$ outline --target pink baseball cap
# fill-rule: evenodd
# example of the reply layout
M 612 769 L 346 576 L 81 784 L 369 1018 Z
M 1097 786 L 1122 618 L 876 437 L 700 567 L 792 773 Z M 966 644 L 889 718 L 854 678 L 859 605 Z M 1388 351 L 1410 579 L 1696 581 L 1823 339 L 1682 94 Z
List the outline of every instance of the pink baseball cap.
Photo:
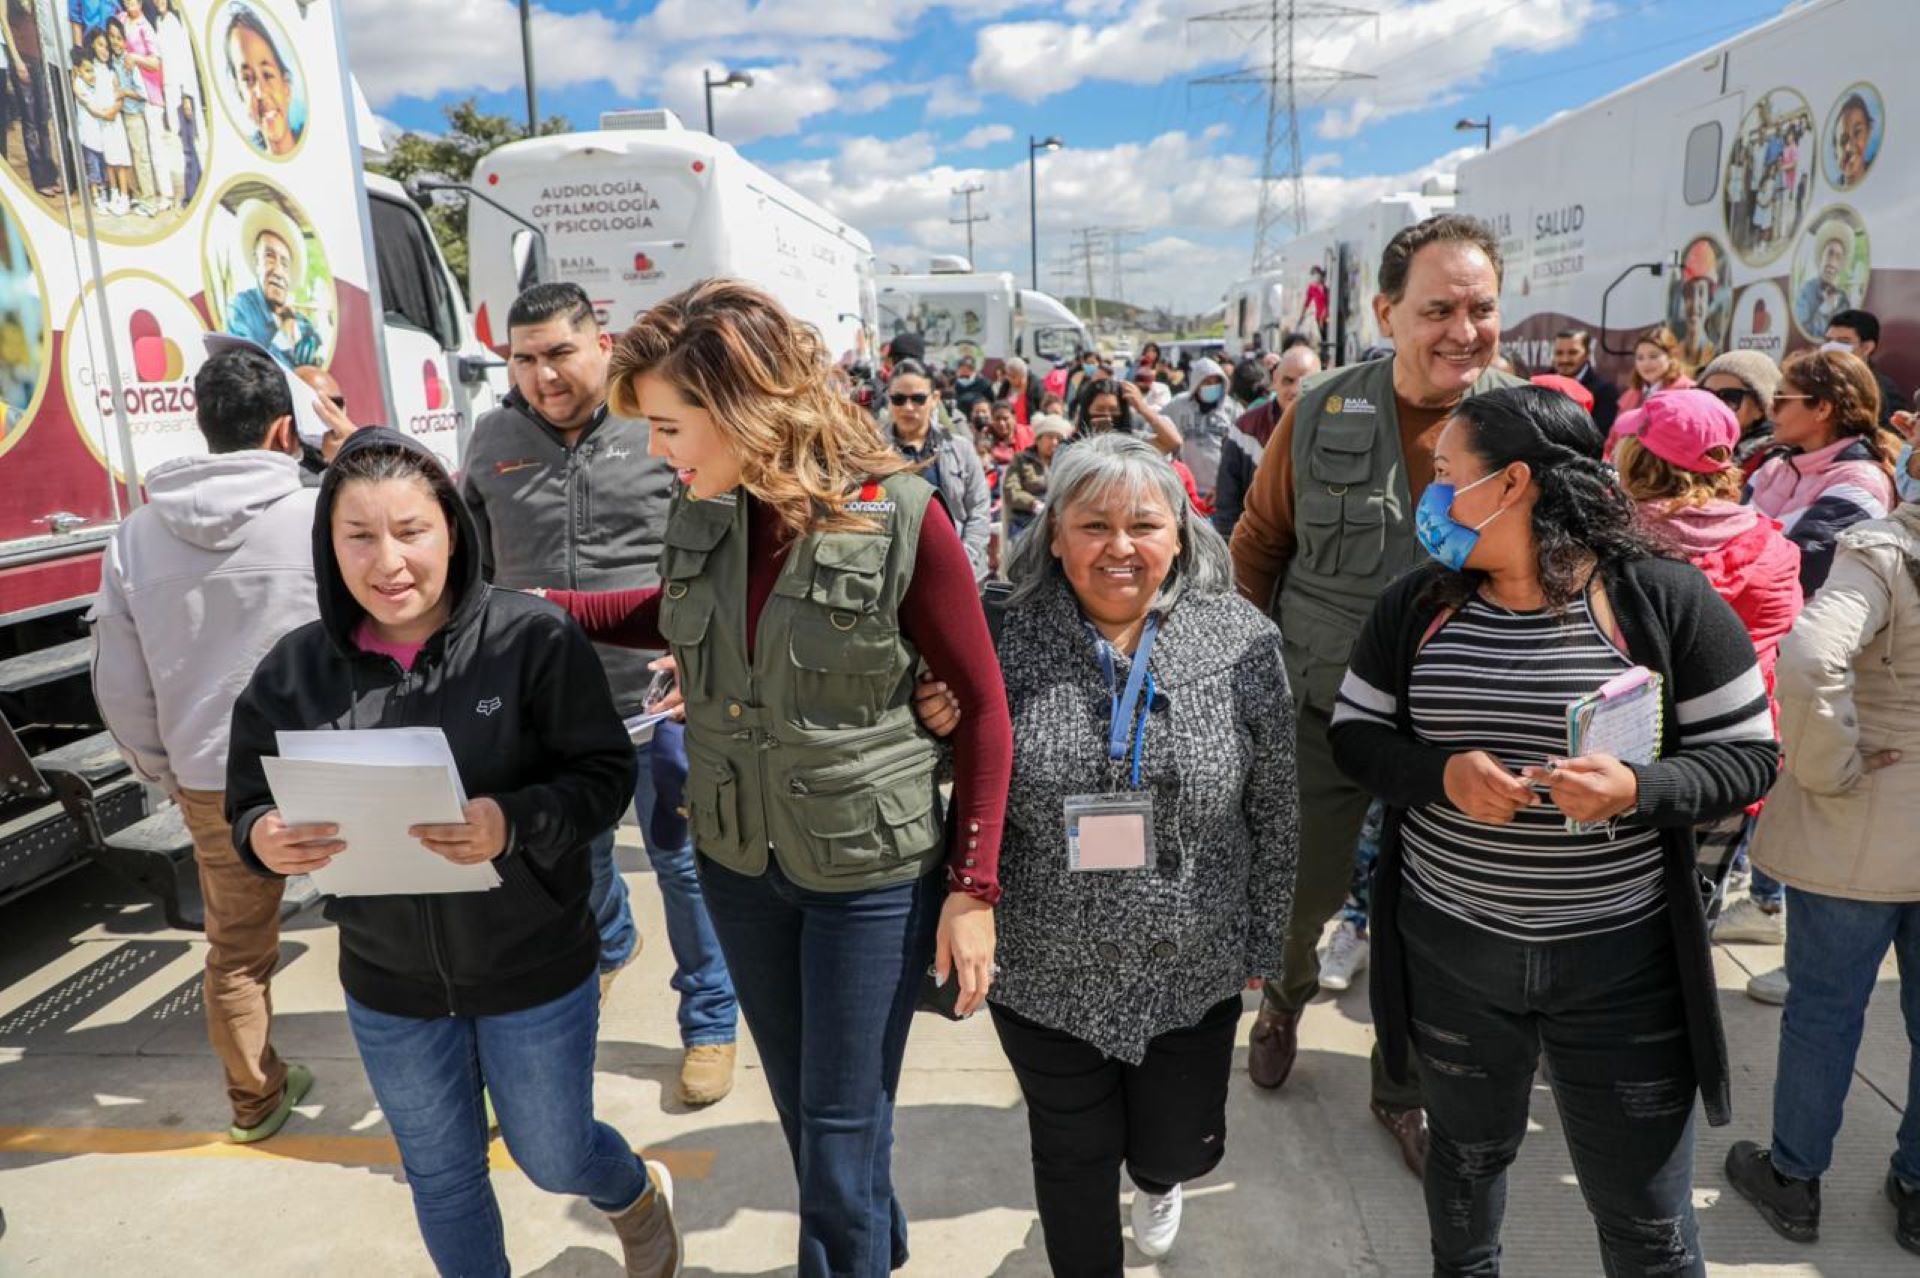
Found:
M 1732 461 L 1732 451 L 1740 436 L 1739 422 L 1732 409 L 1710 392 L 1696 389 L 1676 389 L 1657 394 L 1640 407 L 1620 415 L 1611 434 L 1616 438 L 1634 436 L 1644 448 L 1671 464 L 1697 473 L 1714 473 L 1725 469 Z

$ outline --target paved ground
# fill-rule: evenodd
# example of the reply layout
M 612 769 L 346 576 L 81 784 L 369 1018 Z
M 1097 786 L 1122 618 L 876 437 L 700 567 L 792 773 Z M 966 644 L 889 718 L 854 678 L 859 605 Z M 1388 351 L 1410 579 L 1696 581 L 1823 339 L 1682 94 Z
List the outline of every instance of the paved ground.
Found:
M 91 870 L 0 911 L 0 1200 L 9 1230 L 0 1242 L 0 1275 L 353 1275 L 364 1278 L 428 1275 L 394 1152 L 357 1061 L 341 1009 L 332 932 L 313 914 L 293 924 L 275 991 L 281 1051 L 315 1068 L 316 1089 L 280 1138 L 250 1151 L 224 1144 L 225 1102 L 201 1024 L 198 940 L 162 929 L 155 910 Z M 1281 1094 L 1260 1094 L 1236 1074 L 1227 1159 L 1215 1175 L 1191 1187 L 1180 1246 L 1158 1269 L 1130 1251 L 1130 1275 L 1417 1275 L 1426 1272 L 1426 1237 L 1419 1191 L 1365 1111 L 1369 1030 L 1363 991 L 1317 1003 L 1304 1021 L 1301 1063 Z M 749 1051 L 734 1095 L 706 1112 L 688 1112 L 670 1097 L 678 1051 L 658 897 L 630 828 L 621 851 L 649 947 L 617 985 L 601 1035 L 599 1102 L 603 1117 L 675 1168 L 693 1275 L 788 1274 L 796 1230 L 793 1188 L 770 1102 Z M 1904 1098 L 1907 1054 L 1889 967 L 1872 1013 L 1834 1172 L 1826 1180 L 1824 1242 L 1803 1248 L 1778 1240 L 1724 1186 L 1719 1163 L 1732 1138 L 1766 1135 L 1777 1014 L 1740 993 L 1748 972 L 1777 964 L 1779 951 L 1745 946 L 1718 955 L 1724 1013 L 1736 1063 L 1736 1126 L 1701 1132 L 1696 1197 L 1713 1274 L 1857 1276 L 1916 1272 L 1920 1262 L 1895 1247 L 1879 1185 Z M 898 1178 L 913 1225 L 913 1276 L 1045 1275 L 1018 1092 L 984 1018 L 956 1027 L 921 1017 L 909 1051 L 899 1124 Z M 1591 1228 L 1570 1173 L 1550 1094 L 1536 1091 L 1533 1131 L 1515 1171 L 1506 1228 L 1509 1275 L 1598 1274 Z M 534 1191 L 495 1144 L 496 1175 L 516 1274 L 618 1278 L 612 1234 L 593 1210 Z

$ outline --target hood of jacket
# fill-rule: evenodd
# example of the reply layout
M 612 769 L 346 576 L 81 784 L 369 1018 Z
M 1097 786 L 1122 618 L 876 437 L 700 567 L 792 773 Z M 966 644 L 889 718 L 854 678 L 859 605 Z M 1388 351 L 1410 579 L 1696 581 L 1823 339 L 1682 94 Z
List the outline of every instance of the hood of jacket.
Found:
M 1203 356 L 1194 360 L 1190 368 L 1186 384 L 1195 391 L 1209 377 L 1226 377 L 1226 370 L 1215 360 Z
M 340 488 L 340 464 L 350 457 L 372 448 L 398 449 L 424 458 L 444 478 L 445 470 L 431 451 L 410 437 L 384 427 L 368 427 L 355 432 L 342 447 L 324 476 L 317 499 L 312 536 L 312 551 L 321 622 L 338 652 L 350 658 L 359 652 L 351 636 L 366 613 L 345 584 L 331 540 L 331 513 Z M 449 619 L 441 634 L 458 629 L 481 608 L 485 594 L 477 525 L 449 479 L 446 487 L 451 493 L 454 542 L 445 587 L 455 595 Z
M 182 458 L 163 463 L 147 475 L 148 502 L 168 531 L 185 543 L 210 551 L 229 551 L 239 546 L 246 528 L 270 507 L 302 488 L 299 459 L 261 449 L 251 449 L 238 452 Z

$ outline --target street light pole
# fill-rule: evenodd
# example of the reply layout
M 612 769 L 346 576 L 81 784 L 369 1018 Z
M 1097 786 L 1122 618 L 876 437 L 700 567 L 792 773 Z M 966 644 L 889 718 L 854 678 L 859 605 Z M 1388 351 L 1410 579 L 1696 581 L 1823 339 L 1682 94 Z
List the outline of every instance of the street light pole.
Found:
M 949 218 L 949 223 L 964 223 L 966 228 L 967 242 L 967 259 L 971 270 L 974 260 L 974 238 L 973 227 L 976 222 L 988 220 L 991 215 L 983 212 L 976 217 L 971 206 L 972 196 L 985 192 L 986 188 L 982 183 L 972 182 L 952 189 L 952 194 L 962 197 L 965 202 L 965 216 L 961 218 Z
M 519 8 L 523 58 L 527 121 L 526 131 L 528 138 L 537 135 L 538 125 L 537 98 L 531 28 L 531 0 L 520 0 Z
M 1485 118 L 1477 120 L 1469 118 L 1461 118 L 1456 124 L 1456 131 L 1466 132 L 1477 131 L 1483 132 L 1483 141 L 1484 149 L 1490 151 L 1491 147 L 1492 120 L 1490 112 Z
M 703 79 L 705 91 L 706 130 L 710 137 L 714 136 L 713 90 L 717 87 L 724 88 L 751 88 L 754 82 L 751 74 L 743 71 L 733 71 L 717 81 L 712 77 L 710 72 L 703 68 Z
M 1038 236 L 1037 213 L 1037 154 L 1042 151 L 1056 151 L 1065 144 L 1057 135 L 1051 135 L 1044 139 L 1036 139 L 1030 134 L 1029 143 L 1030 194 L 1030 251 L 1031 287 L 1038 292 Z

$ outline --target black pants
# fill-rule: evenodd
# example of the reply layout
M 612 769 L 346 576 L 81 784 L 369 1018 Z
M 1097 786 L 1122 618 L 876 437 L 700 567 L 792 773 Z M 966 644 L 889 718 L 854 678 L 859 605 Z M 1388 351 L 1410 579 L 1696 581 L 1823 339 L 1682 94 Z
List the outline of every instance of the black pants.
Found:
M 1155 1194 L 1210 1172 L 1223 1157 L 1226 1103 L 1241 1004 L 1237 995 L 1212 1007 L 1197 1024 L 1153 1038 L 1140 1065 L 1119 1062 L 1085 1041 L 990 1004 L 995 1025 L 1028 1107 L 1036 1196 L 1050 1264 L 1058 1278 L 1119 1278 L 1124 1264 L 1119 1207 L 1119 1171 L 1123 1161 L 1136 1187 Z
M 1399 924 L 1406 951 L 1410 1015 L 1432 1138 L 1424 1185 L 1436 1275 L 1498 1275 L 1507 1172 L 1524 1137 L 1540 1049 L 1548 1051 L 1555 1097 L 1581 1191 L 1595 1220 L 1605 1275 L 1705 1275 L 1691 1200 L 1694 1100 L 1697 1089 L 1669 924 L 1664 914 L 1628 929 L 1586 938 L 1537 944 L 1506 940 L 1435 910 L 1407 891 L 1400 902 Z

